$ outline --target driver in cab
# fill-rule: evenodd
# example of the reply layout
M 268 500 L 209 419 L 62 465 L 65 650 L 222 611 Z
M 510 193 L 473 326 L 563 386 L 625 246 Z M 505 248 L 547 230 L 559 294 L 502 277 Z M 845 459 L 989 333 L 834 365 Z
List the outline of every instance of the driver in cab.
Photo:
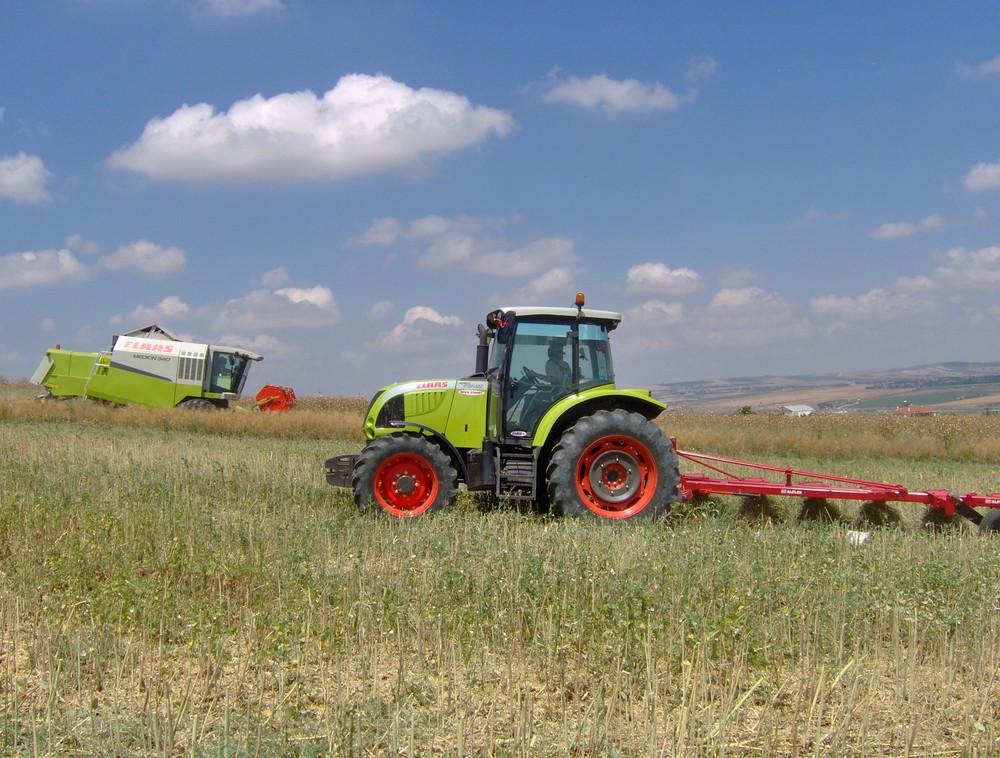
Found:
M 544 380 L 554 385 L 568 386 L 572 379 L 572 369 L 564 358 L 564 345 L 560 343 L 551 343 L 548 348 L 548 357 L 544 374 L 525 368 L 526 374 L 532 378 Z

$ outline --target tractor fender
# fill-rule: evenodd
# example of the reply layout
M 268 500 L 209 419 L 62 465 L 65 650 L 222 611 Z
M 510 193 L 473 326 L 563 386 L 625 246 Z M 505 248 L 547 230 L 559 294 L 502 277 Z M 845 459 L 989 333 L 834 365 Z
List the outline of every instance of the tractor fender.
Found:
M 659 416 L 661 412 L 667 408 L 666 404 L 654 399 L 648 390 L 634 389 L 621 390 L 610 387 L 596 387 L 565 397 L 553 405 L 543 416 L 537 426 L 533 441 L 535 446 L 541 448 L 546 446 L 551 436 L 558 438 L 562 431 L 577 419 L 603 409 L 611 410 L 619 408 L 638 413 L 651 420 Z

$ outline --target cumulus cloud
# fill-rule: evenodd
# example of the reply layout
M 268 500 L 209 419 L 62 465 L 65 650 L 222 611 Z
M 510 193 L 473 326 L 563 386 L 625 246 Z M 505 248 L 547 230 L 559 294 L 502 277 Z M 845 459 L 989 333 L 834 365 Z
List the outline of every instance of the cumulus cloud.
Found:
M 960 62 L 956 64 L 956 71 L 959 76 L 966 77 L 979 77 L 1000 74 L 1000 56 L 988 60 L 974 65 L 968 65 Z
M 1000 162 L 994 163 L 979 163 L 973 166 L 966 174 L 963 179 L 963 186 L 971 193 L 976 193 L 1000 189 Z
M 332 292 L 325 287 L 317 286 L 312 288 L 285 288 L 277 290 L 258 289 L 242 297 L 229 300 L 215 319 L 213 325 L 215 329 L 250 332 L 259 330 L 320 328 L 336 325 L 343 320 Z
M 547 271 L 527 283 L 507 298 L 496 296 L 492 300 L 508 299 L 511 305 L 532 305 L 566 301 L 566 305 L 570 304 L 568 294 L 579 290 L 574 284 L 580 274 L 581 270 L 568 267 L 557 267 Z
M 549 270 L 569 266 L 577 260 L 574 243 L 570 239 L 559 236 L 530 241 L 519 245 L 512 245 L 503 238 L 504 220 L 488 217 L 477 218 L 462 216 L 450 218 L 434 215 L 418 219 L 407 225 L 393 218 L 378 218 L 367 231 L 349 241 L 349 245 L 388 246 L 403 240 L 417 244 L 416 260 L 419 266 L 430 269 L 451 269 L 494 277 L 515 278 L 532 277 Z
M 693 293 L 701 288 L 701 277 L 694 271 L 688 268 L 671 269 L 663 263 L 647 262 L 629 268 L 627 275 L 626 289 L 631 293 L 647 295 L 665 295 L 676 296 Z
M 71 251 L 64 249 L 8 254 L 0 258 L 0 289 L 15 289 L 78 282 L 85 280 L 90 276 L 90 269 L 78 260 Z
M 689 89 L 684 95 L 678 95 L 660 82 L 645 82 L 631 78 L 617 81 L 604 74 L 582 78 L 574 76 L 562 77 L 555 71 L 551 72 L 542 87 L 542 99 L 547 102 L 571 105 L 613 116 L 629 113 L 644 113 L 661 110 L 675 111 L 697 97 L 697 84 L 715 74 L 716 64 L 711 58 L 694 63 L 685 74 L 685 81 Z
M 722 288 L 712 297 L 707 305 L 692 316 L 686 319 L 685 338 L 692 345 L 706 345 L 715 347 L 752 348 L 802 339 L 811 333 L 812 327 L 809 321 L 799 315 L 795 304 L 777 293 L 769 292 L 758 286 Z
M 971 252 L 961 247 L 951 249 L 941 257 L 941 264 L 935 269 L 934 277 L 951 287 L 970 290 L 991 291 L 995 292 L 1000 289 L 1000 246 L 992 246 Z
M 0 256 L 0 289 L 22 288 L 83 281 L 100 271 L 117 271 L 131 269 L 147 276 L 160 277 L 183 270 L 187 258 L 180 248 L 162 246 L 142 240 L 121 247 L 113 253 L 102 255 L 97 244 L 78 235 L 71 235 L 62 249 L 23 252 Z M 76 252 L 88 256 L 98 256 L 95 265 L 89 265 L 78 259 Z
M 847 296 L 831 295 L 814 298 L 811 302 L 812 309 L 818 316 L 846 321 L 890 320 L 908 318 L 918 313 L 926 307 L 925 302 L 915 299 L 910 292 L 893 292 L 884 288 L 874 288 L 868 292 L 857 296 Z
M 268 11 L 279 11 L 284 10 L 284 3 L 280 0 L 196 0 L 195 8 L 200 11 L 223 18 L 241 17 L 254 15 Z
M 260 284 L 265 287 L 276 287 L 288 283 L 290 279 L 289 273 L 287 267 L 283 266 L 279 266 L 262 274 L 259 280 Z
M 365 314 L 368 319 L 375 320 L 383 318 L 389 314 L 394 310 L 395 306 L 393 302 L 388 300 L 382 300 L 372 305 Z
M 635 322 L 646 325 L 656 325 L 673 324 L 682 322 L 684 317 L 684 309 L 681 303 L 669 303 L 658 300 L 649 300 L 630 310 L 627 315 L 629 323 Z
M 115 252 L 102 256 L 97 263 L 99 267 L 112 271 L 134 269 L 149 276 L 160 277 L 183 271 L 186 265 L 186 254 L 180 248 L 163 246 L 144 240 L 140 240 L 118 248 Z
M 364 233 L 348 240 L 347 245 L 351 247 L 356 246 L 389 246 L 395 244 L 403 232 L 402 225 L 397 219 L 390 217 L 376 219 Z
M 51 197 L 45 186 L 50 174 L 40 157 L 19 152 L 16 156 L 0 159 L 0 196 L 17 203 L 32 205 L 46 205 L 51 201 Z
M 259 95 L 233 104 L 225 113 L 206 103 L 183 106 L 167 117 L 150 121 L 137 141 L 113 154 L 108 161 L 111 167 L 139 172 L 153 179 L 200 183 L 286 182 L 331 181 L 392 171 L 414 170 L 430 159 L 455 152 L 495 136 L 504 137 L 515 125 L 511 116 L 493 108 L 473 106 L 465 96 L 430 88 L 413 89 L 386 76 L 355 74 L 342 77 L 334 88 L 319 97 L 309 91 L 281 94 L 269 98 Z
M 401 322 L 387 332 L 378 336 L 377 346 L 392 352 L 423 353 L 445 338 L 450 344 L 452 332 L 450 328 L 463 325 L 461 319 L 456 316 L 446 316 L 427 306 L 414 306 L 407 310 Z
M 190 312 L 190 307 L 177 296 L 170 296 L 153 306 L 139 305 L 127 313 L 113 316 L 108 323 L 113 326 L 122 326 L 130 328 L 136 328 L 147 324 L 172 322 L 184 319 Z
M 937 215 L 928 216 L 917 222 L 894 222 L 883 224 L 873 229 L 869 234 L 871 238 L 879 240 L 892 240 L 905 238 L 924 233 L 988 222 L 988 215 L 980 208 L 970 219 L 947 219 Z

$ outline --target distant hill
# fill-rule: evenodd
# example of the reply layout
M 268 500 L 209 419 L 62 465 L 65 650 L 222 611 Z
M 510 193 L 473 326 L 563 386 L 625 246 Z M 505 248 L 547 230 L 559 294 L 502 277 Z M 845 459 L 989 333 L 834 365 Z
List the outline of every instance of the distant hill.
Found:
M 736 412 L 748 406 L 757 413 L 778 411 L 785 405 L 805 404 L 824 412 L 887 412 L 907 404 L 929 406 L 949 413 L 973 413 L 1000 412 L 1000 363 L 949 362 L 896 369 L 787 376 L 743 377 L 656 385 L 650 388 L 654 396 L 678 410 L 720 413 Z

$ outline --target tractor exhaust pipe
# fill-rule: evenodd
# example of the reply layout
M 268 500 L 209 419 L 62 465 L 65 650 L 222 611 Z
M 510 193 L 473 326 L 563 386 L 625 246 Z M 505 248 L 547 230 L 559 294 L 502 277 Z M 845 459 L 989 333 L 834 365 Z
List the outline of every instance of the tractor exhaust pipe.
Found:
M 485 375 L 488 367 L 489 345 L 488 339 L 489 337 L 489 331 L 480 323 L 477 328 L 478 342 L 476 352 L 475 375 Z

